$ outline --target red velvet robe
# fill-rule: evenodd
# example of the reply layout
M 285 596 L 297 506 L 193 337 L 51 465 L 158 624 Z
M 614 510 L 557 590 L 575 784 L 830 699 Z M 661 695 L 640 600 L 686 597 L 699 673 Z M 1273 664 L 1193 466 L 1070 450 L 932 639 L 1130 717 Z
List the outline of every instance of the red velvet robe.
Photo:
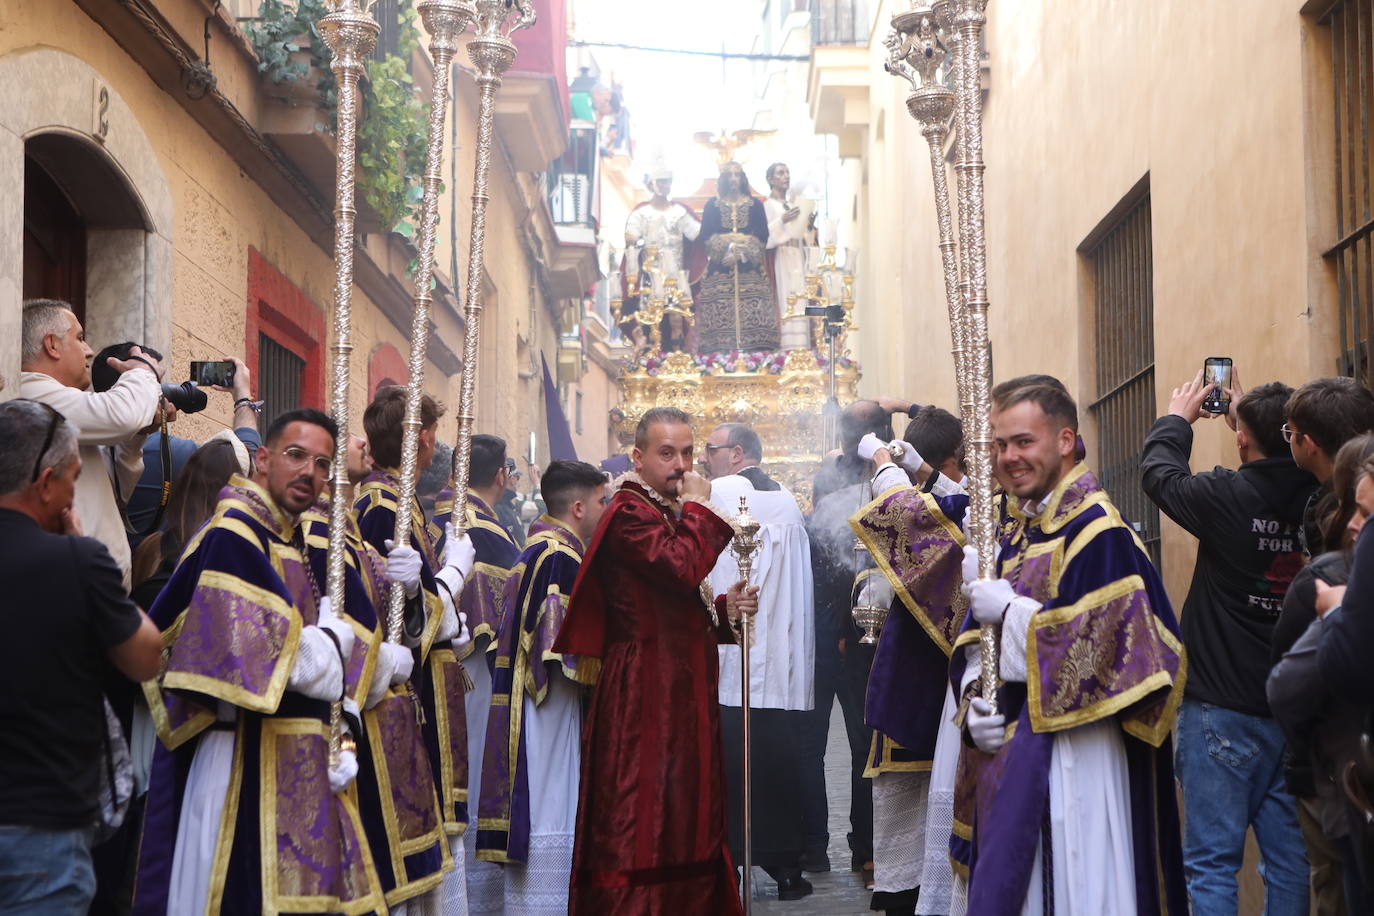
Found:
M 720 599 L 715 626 L 700 586 L 733 536 L 731 526 L 705 505 L 688 501 L 677 519 L 636 482 L 625 482 L 612 501 L 586 553 L 555 650 L 579 656 L 579 673 L 587 673 L 600 659 L 600 671 L 583 730 L 582 768 L 569 911 L 572 916 L 659 914 L 716 916 L 741 912 L 734 868 L 728 855 L 724 779 L 717 694 L 719 674 L 716 644 L 732 641 Z

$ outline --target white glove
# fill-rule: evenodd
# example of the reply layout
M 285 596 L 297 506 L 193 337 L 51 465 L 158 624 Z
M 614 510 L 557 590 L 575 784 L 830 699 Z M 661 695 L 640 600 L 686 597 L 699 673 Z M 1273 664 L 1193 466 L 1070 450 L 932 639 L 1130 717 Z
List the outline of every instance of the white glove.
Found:
M 872 433 L 867 433 L 860 441 L 858 445 L 857 452 L 858 456 L 866 461 L 872 460 L 875 454 L 878 450 L 887 448 L 887 443 L 885 443 Z
M 423 561 L 418 551 L 407 544 L 395 545 L 393 539 L 387 539 L 384 543 L 387 549 L 385 576 L 389 582 L 403 585 L 408 598 L 416 595 L 420 586 Z
M 1005 717 L 1000 714 L 992 715 L 990 705 L 981 697 L 973 697 L 965 720 L 971 736 L 978 749 L 989 754 L 995 753 L 1005 742 Z
M 332 702 L 339 699 L 343 692 L 343 667 L 335 641 L 318 626 L 306 626 L 301 628 L 295 661 L 288 679 L 288 689 L 314 699 Z
M 1007 609 L 1018 597 L 1010 582 L 1000 579 L 978 580 L 962 587 L 969 600 L 971 612 L 976 621 L 982 625 L 996 625 L 1000 624 Z
M 368 709 L 375 707 L 385 695 L 389 686 L 405 682 L 413 671 L 414 660 L 411 652 L 405 647 L 386 642 L 380 645 L 365 703 Z M 403 671 L 404 675 L 398 680 L 397 675 Z
M 387 642 L 380 645 L 380 651 L 388 656 L 389 666 L 392 670 L 389 680 L 389 686 L 399 686 L 407 682 L 412 676 L 414 665 L 414 657 L 411 651 L 397 644 Z
M 470 631 L 467 626 L 467 615 L 460 611 L 457 615 L 459 620 L 459 634 L 453 639 L 451 644 L 453 649 L 460 654 L 472 643 L 472 636 Z
M 979 578 L 979 554 L 977 548 L 967 544 L 963 549 L 963 559 L 961 565 L 963 584 L 966 587 Z
M 445 567 L 457 570 L 462 580 L 465 582 L 475 564 L 475 548 L 469 535 L 465 531 L 461 536 L 457 536 L 453 524 L 449 522 L 446 526 L 446 542 L 444 562 Z
M 358 766 L 355 752 L 341 749 L 337 765 L 329 769 L 329 780 L 331 792 L 335 794 L 343 792 L 356 778 L 358 771 Z
M 337 637 L 341 656 L 346 660 L 352 656 L 355 639 L 355 634 L 351 626 L 332 612 L 332 603 L 329 595 L 320 597 L 318 608 L 318 625 L 321 629 L 330 631 Z
M 896 456 L 898 452 L 902 453 L 898 460 L 902 467 L 912 472 L 918 471 L 925 462 L 923 458 L 914 446 L 904 440 L 894 439 L 887 447 L 890 453 Z

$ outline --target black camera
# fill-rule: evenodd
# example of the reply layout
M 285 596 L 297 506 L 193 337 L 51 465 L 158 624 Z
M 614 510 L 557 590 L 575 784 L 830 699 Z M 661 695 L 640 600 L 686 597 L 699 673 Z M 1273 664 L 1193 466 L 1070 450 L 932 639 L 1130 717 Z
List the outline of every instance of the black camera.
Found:
M 105 347 L 95 355 L 91 369 L 92 389 L 98 392 L 106 391 L 113 387 L 121 373 L 109 366 L 107 360 L 112 357 L 119 360 L 127 360 L 133 348 L 137 346 L 143 353 L 161 362 L 162 355 L 155 349 L 128 341 Z M 179 411 L 185 413 L 194 413 L 204 410 L 208 404 L 208 395 L 193 381 L 187 381 L 180 384 L 161 384 L 162 397 Z

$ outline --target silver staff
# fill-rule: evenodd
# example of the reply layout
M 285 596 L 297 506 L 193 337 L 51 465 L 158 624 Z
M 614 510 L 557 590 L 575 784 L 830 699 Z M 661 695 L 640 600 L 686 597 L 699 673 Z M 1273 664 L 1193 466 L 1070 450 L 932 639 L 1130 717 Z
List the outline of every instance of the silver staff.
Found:
M 751 742 L 750 715 L 750 645 L 752 641 L 753 618 L 749 615 L 741 614 L 738 631 L 741 650 L 742 773 L 743 781 L 742 801 L 743 805 L 743 875 L 742 892 L 746 916 L 751 912 L 752 902 L 751 878 L 752 874 Z M 741 580 L 747 589 L 752 570 L 753 558 L 760 545 L 758 535 L 761 525 L 749 512 L 746 497 L 741 496 L 739 512 L 732 521 L 735 532 L 730 549 L 736 560 Z
M 914 91 L 907 101 L 909 112 L 919 121 L 929 144 L 944 277 L 959 398 L 969 457 L 969 539 L 979 552 L 979 578 L 996 578 L 997 506 L 993 496 L 991 410 L 991 359 L 987 320 L 987 296 L 981 119 L 981 39 L 987 0 L 936 0 L 927 6 L 915 2 L 910 10 L 893 15 L 886 70 L 909 81 Z M 998 627 L 980 626 L 981 694 L 996 709 Z M 951 115 L 957 132 L 958 243 L 952 229 L 944 151 Z M 957 86 L 952 92 L 939 81 L 939 69 L 947 57 Z
M 470 475 L 472 427 L 475 420 L 475 384 L 477 372 L 480 323 L 488 176 L 494 136 L 494 100 L 503 76 L 515 59 L 517 49 L 508 35 L 534 24 L 536 17 L 530 0 L 477 0 L 473 21 L 476 35 L 468 44 L 469 57 L 478 70 L 475 78 L 479 92 L 479 115 L 472 199 L 472 221 L 464 308 L 465 328 L 462 376 L 459 401 L 457 442 L 454 452 L 454 496 L 451 522 L 460 534 L 466 527 L 467 493 Z
M 449 101 L 451 62 L 457 49 L 457 40 L 475 13 L 474 0 L 421 0 L 416 8 L 431 38 L 429 48 L 434 65 L 434 81 L 428 126 L 426 164 L 423 179 L 417 267 L 414 278 L 415 290 L 400 468 L 400 488 L 396 511 L 394 544 L 411 543 L 412 520 L 418 475 L 417 461 L 425 364 L 429 333 L 432 278 L 438 202 L 442 180 L 444 130 Z M 403 589 L 392 589 L 389 594 L 387 616 L 387 639 L 397 643 L 401 642 L 403 614 L 406 598 Z
M 346 532 L 350 508 L 346 497 L 350 484 L 347 467 L 349 383 L 352 346 L 351 331 L 351 298 L 353 279 L 356 120 L 358 107 L 357 84 L 380 30 L 369 12 L 370 0 L 335 0 L 329 13 L 318 22 L 318 28 L 333 54 L 331 65 L 337 84 L 335 243 L 334 247 L 335 275 L 330 410 L 339 432 L 333 459 L 333 495 L 329 524 L 327 563 L 327 591 L 336 614 L 342 618 L 345 612 Z M 342 742 L 341 702 L 331 704 L 329 747 L 330 765 L 337 765 Z

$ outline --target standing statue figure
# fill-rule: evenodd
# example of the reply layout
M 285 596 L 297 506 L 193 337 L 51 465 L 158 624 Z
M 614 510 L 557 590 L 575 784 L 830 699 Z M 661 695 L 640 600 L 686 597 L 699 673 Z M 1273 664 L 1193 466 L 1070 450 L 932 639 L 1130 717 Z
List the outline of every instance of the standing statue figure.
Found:
M 717 194 L 704 207 L 701 236 L 709 259 L 706 274 L 695 293 L 698 351 L 704 353 L 738 351 L 777 350 L 779 343 L 779 315 L 765 264 L 768 224 L 763 203 L 751 195 L 747 178 L 740 163 L 730 162 L 723 166 L 717 182 Z
M 622 332 L 641 346 L 645 341 L 645 328 L 633 319 L 640 306 L 639 294 L 631 292 L 638 288 L 660 297 L 663 293 L 663 279 L 676 276 L 679 291 L 689 290 L 688 269 L 692 262 L 692 242 L 698 238 L 701 224 L 694 210 L 682 202 L 669 199 L 673 178 L 672 172 L 660 168 L 651 177 L 652 200 L 637 206 L 628 217 L 625 228 L 626 251 L 622 268 L 623 300 L 620 321 Z M 665 351 L 686 349 L 686 324 L 680 315 L 667 315 L 663 320 L 661 328 Z M 657 274 L 648 274 L 645 253 L 650 247 L 657 251 Z
M 778 162 L 769 166 L 766 175 L 771 194 L 764 202 L 768 228 L 767 248 L 772 253 L 777 305 L 781 324 L 780 342 L 782 349 L 807 348 L 811 346 L 810 319 L 802 317 L 782 320 L 789 310 L 788 299 L 789 295 L 800 295 L 804 292 L 806 267 L 805 250 L 816 246 L 815 203 L 790 192 L 790 171 L 786 163 Z

